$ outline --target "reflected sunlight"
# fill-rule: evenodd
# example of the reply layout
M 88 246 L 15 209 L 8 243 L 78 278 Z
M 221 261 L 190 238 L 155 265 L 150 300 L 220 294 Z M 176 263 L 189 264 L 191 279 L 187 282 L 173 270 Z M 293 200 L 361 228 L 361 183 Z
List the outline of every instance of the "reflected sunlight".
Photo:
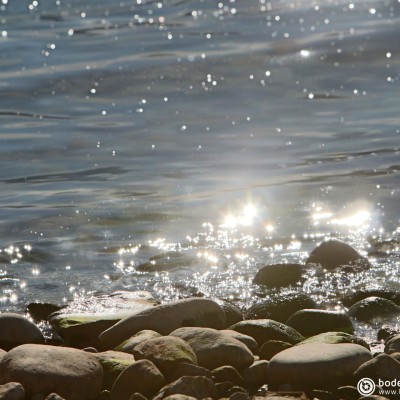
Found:
M 257 214 L 257 209 L 255 205 L 250 202 L 243 207 L 242 211 L 238 214 L 229 214 L 224 218 L 224 222 L 221 226 L 225 228 L 232 229 L 236 228 L 238 226 L 248 226 L 252 225 Z

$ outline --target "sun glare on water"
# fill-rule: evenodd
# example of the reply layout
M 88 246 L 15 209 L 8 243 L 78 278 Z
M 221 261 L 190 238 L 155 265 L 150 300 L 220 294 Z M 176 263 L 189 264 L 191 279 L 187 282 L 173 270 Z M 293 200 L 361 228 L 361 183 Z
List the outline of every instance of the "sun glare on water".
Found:
M 233 229 L 239 226 L 250 226 L 253 224 L 256 217 L 258 213 L 257 207 L 251 203 L 247 203 L 243 208 L 238 214 L 229 214 L 225 217 L 223 222 L 222 227 L 230 229 Z

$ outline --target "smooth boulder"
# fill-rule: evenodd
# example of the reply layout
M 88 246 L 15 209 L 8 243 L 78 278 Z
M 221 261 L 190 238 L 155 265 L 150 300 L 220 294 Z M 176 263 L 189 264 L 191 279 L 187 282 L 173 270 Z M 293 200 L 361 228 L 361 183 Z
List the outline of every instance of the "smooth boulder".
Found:
M 270 340 L 266 342 L 265 342 L 261 348 L 259 354 L 260 359 L 269 360 L 275 356 L 277 354 L 282 351 L 291 347 L 293 346 L 289 343 L 275 340 Z
M 241 342 L 246 345 L 253 354 L 258 354 L 258 345 L 256 341 L 250 336 L 242 334 L 239 332 L 227 329 L 225 330 L 220 330 L 220 332 L 233 338 L 240 341 Z
M 139 360 L 129 366 L 119 375 L 112 388 L 110 398 L 112 400 L 129 400 L 131 396 L 136 393 L 139 393 L 144 396 L 151 398 L 165 383 L 164 376 L 154 364 L 148 360 Z
M 325 332 L 308 338 L 299 343 L 298 345 L 303 344 L 319 343 L 332 344 L 348 343 L 357 344 L 362 346 L 369 350 L 371 350 L 367 342 L 361 338 L 357 336 L 342 332 Z
M 343 242 L 336 240 L 330 240 L 323 242 L 314 249 L 309 256 L 305 264 L 317 264 L 326 269 L 333 269 L 346 266 L 354 269 L 363 268 L 367 268 L 371 266 L 368 260 L 360 254 L 353 248 L 349 245 Z
M 249 366 L 253 363 L 254 357 L 249 348 L 240 341 L 228 335 L 214 329 L 206 328 L 196 328 L 184 327 L 174 331 L 169 335 L 177 337 L 187 342 L 193 349 L 197 357 L 197 363 L 201 366 L 211 370 L 222 366 L 229 365 L 234 367 L 239 371 Z
M 386 343 L 385 342 L 384 352 L 388 354 L 396 353 L 400 352 L 400 334 L 396 334 L 388 339 Z
M 270 360 L 268 367 L 268 375 L 269 383 L 272 388 L 278 388 L 282 386 L 290 387 L 293 390 L 326 389 L 333 389 L 351 383 L 353 374 L 362 364 L 370 360 L 372 356 L 370 352 L 362 346 L 351 344 L 303 344 L 285 350 L 279 353 Z
M 0 384 L 11 382 L 19 382 L 23 384 L 27 396 L 32 396 L 39 393 L 46 395 L 54 392 L 68 399 L 81 400 L 96 399 L 101 390 L 103 377 L 102 367 L 97 359 L 91 354 L 78 349 L 31 344 L 25 344 L 17 347 L 9 351 L 0 361 Z
M 268 319 L 258 319 L 254 320 L 245 320 L 233 325 L 229 329 L 233 330 L 252 337 L 256 340 L 259 346 L 262 346 L 267 340 L 278 340 L 294 344 L 298 343 L 305 339 L 302 335 L 294 329 L 282 323 Z
M 348 311 L 349 316 L 363 322 L 377 322 L 384 321 L 395 316 L 400 314 L 400 306 L 397 305 L 392 301 L 384 298 L 372 296 L 359 301 L 350 307 Z
M 167 335 L 174 330 L 186 326 L 190 326 L 207 327 L 217 329 L 224 329 L 226 324 L 224 310 L 214 301 L 209 299 L 199 298 L 191 298 L 164 304 L 136 313 L 129 317 L 124 319 L 105 331 L 100 336 L 100 340 L 105 347 L 113 348 L 134 334 L 141 330 L 148 329 L 153 330 L 163 335 Z
M 168 336 L 163 336 L 156 338 L 150 339 L 138 345 L 133 349 L 132 353 L 136 360 L 145 359 L 151 360 L 165 376 L 170 374 L 176 370 L 181 363 L 197 364 L 197 358 L 195 353 L 187 342 L 178 337 Z
M 0 316 L 0 348 L 7 351 L 17 346 L 24 344 L 43 344 L 45 341 L 43 336 L 38 327 L 24 316 L 14 313 L 2 313 Z
M 144 330 L 138 332 L 117 346 L 114 350 L 124 352 L 131 354 L 134 347 L 143 342 L 147 340 L 163 336 L 157 332 L 150 330 Z
M 253 280 L 253 283 L 266 286 L 267 287 L 276 287 L 278 288 L 292 285 L 296 285 L 298 282 L 302 280 L 302 276 L 305 270 L 305 266 L 300 264 L 295 264 L 274 264 L 265 266 L 260 269 L 256 274 Z
M 253 388 L 258 388 L 262 386 L 267 383 L 268 379 L 268 367 L 269 361 L 263 360 L 257 360 L 250 366 L 242 371 L 242 376 L 245 382 L 246 386 Z
M 354 332 L 354 327 L 348 315 L 342 312 L 316 309 L 304 309 L 296 312 L 287 320 L 286 324 L 297 330 L 299 332 L 306 337 L 314 336 L 321 333 L 333 331 L 343 332 L 351 334 Z
M 0 400 L 25 400 L 25 392 L 24 387 L 19 383 L 15 382 L 11 382 L 0 386 Z
M 360 366 L 354 373 L 354 382 L 358 382 L 360 379 L 368 377 L 378 383 L 378 379 L 386 381 L 395 379 L 400 381 L 400 362 L 396 360 L 389 355 L 383 353 L 378 355 L 372 359 L 367 361 Z

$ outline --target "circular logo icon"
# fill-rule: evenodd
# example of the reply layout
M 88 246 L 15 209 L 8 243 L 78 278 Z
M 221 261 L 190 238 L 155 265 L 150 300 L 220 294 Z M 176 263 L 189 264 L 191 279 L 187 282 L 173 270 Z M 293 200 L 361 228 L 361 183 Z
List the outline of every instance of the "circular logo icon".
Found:
M 363 378 L 358 382 L 357 387 L 358 391 L 360 394 L 365 396 L 370 395 L 373 393 L 374 393 L 376 387 L 374 382 L 372 379 L 368 378 Z

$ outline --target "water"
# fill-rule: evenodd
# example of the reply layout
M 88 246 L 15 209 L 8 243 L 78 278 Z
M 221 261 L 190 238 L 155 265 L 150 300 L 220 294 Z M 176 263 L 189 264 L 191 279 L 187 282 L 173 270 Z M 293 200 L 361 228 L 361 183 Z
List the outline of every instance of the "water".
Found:
M 33 1 L 2 0 L 0 34 L 0 202 L 1 310 L 21 310 L 27 302 L 39 300 L 63 304 L 77 297 L 105 293 L 120 289 L 146 289 L 163 300 L 195 295 L 205 295 L 230 300 L 244 309 L 268 293 L 250 283 L 258 268 L 272 262 L 303 262 L 314 247 L 328 236 L 342 239 L 369 256 L 374 268 L 361 274 L 319 273 L 310 269 L 305 286 L 292 288 L 308 292 L 324 306 L 340 307 L 339 295 L 363 287 L 399 288 L 399 136 L 398 97 L 400 50 L 399 2 L 386 0 L 330 1 L 277 0 L 215 1 L 210 0 L 132 1 L 37 0 Z M 378 243 L 389 241 L 385 249 Z

